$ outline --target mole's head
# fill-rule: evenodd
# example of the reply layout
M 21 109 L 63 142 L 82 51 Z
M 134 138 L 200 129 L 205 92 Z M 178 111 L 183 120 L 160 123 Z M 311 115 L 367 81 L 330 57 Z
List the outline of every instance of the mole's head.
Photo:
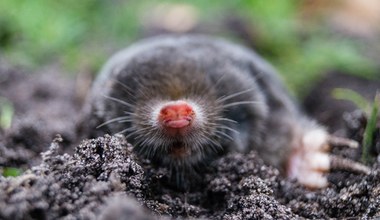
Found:
M 121 122 L 109 124 L 111 132 L 118 132 L 123 131 L 128 141 L 134 145 L 135 152 L 142 157 L 151 159 L 161 164 L 177 166 L 197 164 L 207 158 L 218 153 L 222 147 L 222 140 L 225 136 L 222 130 L 224 107 L 222 102 L 218 100 L 218 93 L 215 85 L 217 78 L 210 75 L 205 67 L 200 65 L 197 60 L 167 52 L 165 56 L 161 54 L 146 55 L 136 58 L 117 74 L 110 96 L 118 99 L 119 103 L 109 101 L 109 103 L 115 103 L 112 112 L 108 109 L 111 115 L 110 121 Z
M 221 110 L 217 103 L 200 97 L 184 97 L 177 99 L 163 99 L 156 97 L 146 101 L 138 101 L 131 125 L 133 129 L 130 141 L 134 144 L 135 150 L 138 154 L 146 158 L 149 158 L 157 162 L 169 165 L 193 165 L 218 152 L 221 148 L 221 141 L 220 130 L 222 126 L 219 126 L 221 115 Z

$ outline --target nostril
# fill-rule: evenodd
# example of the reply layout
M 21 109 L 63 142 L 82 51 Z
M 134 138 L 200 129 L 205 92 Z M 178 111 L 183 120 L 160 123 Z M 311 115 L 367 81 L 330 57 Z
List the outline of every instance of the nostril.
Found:
M 178 101 L 164 106 L 160 111 L 159 120 L 163 126 L 170 128 L 182 128 L 190 125 L 195 115 L 194 111 L 191 105 L 186 102 L 182 101 Z

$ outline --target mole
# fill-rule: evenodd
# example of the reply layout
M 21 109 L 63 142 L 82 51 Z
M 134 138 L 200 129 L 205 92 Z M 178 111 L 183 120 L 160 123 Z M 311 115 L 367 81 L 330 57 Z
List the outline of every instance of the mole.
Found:
M 255 150 L 266 163 L 276 167 L 286 176 L 297 180 L 303 185 L 313 188 L 327 187 L 328 183 L 325 173 L 336 167 L 368 174 L 369 169 L 360 163 L 329 154 L 330 147 L 337 145 L 357 147 L 357 142 L 329 135 L 325 128 L 306 116 L 300 109 L 283 84 L 275 69 L 251 49 L 214 37 L 199 35 L 167 35 L 142 40 L 117 53 L 108 60 L 95 81 L 88 97 L 85 113 L 91 118 L 89 125 L 94 135 L 108 133 L 113 134 L 122 133 L 134 147 L 134 151 L 139 157 L 149 159 L 156 165 L 168 167 L 171 171 L 172 181 L 181 186 L 187 187 L 190 180 L 199 170 L 227 152 L 233 151 L 244 152 Z

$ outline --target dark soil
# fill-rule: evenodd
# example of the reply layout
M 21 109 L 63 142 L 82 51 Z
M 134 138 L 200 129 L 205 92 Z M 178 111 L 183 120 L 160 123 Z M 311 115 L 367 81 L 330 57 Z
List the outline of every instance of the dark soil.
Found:
M 184 218 L 217 219 L 248 219 L 343 218 L 355 217 L 370 218 L 380 215 L 380 167 L 378 159 L 374 164 L 370 175 L 357 174 L 335 171 L 328 175 L 331 183 L 329 187 L 319 190 L 310 190 L 282 177 L 277 169 L 268 166 L 253 152 L 248 154 L 230 153 L 213 162 L 203 174 L 203 180 L 198 187 L 188 192 L 177 191 L 165 183 L 169 173 L 166 169 L 153 166 L 149 161 L 137 158 L 132 151 L 132 146 L 127 143 L 123 136 L 106 136 L 88 140 L 77 140 L 75 128 L 82 105 L 77 93 L 76 80 L 66 79 L 53 68 L 43 70 L 37 74 L 25 73 L 21 70 L 7 67 L 3 65 L 0 68 L 0 97 L 4 97 L 11 101 L 15 108 L 15 116 L 11 128 L 0 130 L 0 168 L 15 167 L 23 169 L 24 173 L 17 177 L 0 177 L 0 219 L 161 219 Z M 322 96 L 317 96 L 325 89 L 327 81 L 336 79 L 331 75 L 318 85 L 311 95 L 313 102 L 306 101 L 310 113 L 320 119 L 319 114 L 333 114 L 339 125 L 330 124 L 335 130 L 344 129 L 341 108 L 336 112 L 333 100 L 330 105 Z M 335 152 L 344 155 L 359 155 L 359 150 L 344 150 Z M 320 109 L 309 103 L 322 103 L 326 110 L 310 111 Z M 350 122 L 362 117 L 351 114 Z M 359 130 L 364 126 L 360 124 L 356 129 Z M 379 134 L 375 141 L 379 143 Z

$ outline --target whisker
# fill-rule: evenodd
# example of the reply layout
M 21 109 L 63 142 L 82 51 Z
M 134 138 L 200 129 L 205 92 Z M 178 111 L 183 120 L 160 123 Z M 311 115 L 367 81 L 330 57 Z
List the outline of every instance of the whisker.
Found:
M 117 134 L 122 134 L 129 131 L 134 130 L 134 128 L 130 127 L 131 128 L 127 128 L 123 130 L 116 133 Z
M 129 107 L 132 108 L 134 108 L 134 106 L 120 99 L 114 97 L 106 96 L 108 95 L 103 95 L 104 97 L 111 100 L 119 103 Z
M 132 116 L 139 117 L 139 115 L 133 112 L 123 111 L 124 113 L 130 115 L 128 116 Z
M 128 122 L 133 122 L 137 121 L 132 118 L 127 118 L 123 120 L 118 121 L 121 123 Z M 152 124 L 147 122 L 140 122 L 137 124 L 143 126 L 141 127 L 148 126 L 152 126 Z
M 226 73 L 225 71 L 222 76 L 214 83 L 214 87 L 216 88 L 220 85 L 218 84 L 221 83 L 221 82 L 227 74 Z
M 222 124 L 210 123 L 209 124 L 209 125 L 218 127 L 219 128 L 220 128 L 231 131 L 232 132 L 239 134 L 240 132 L 228 126 Z
M 126 119 L 130 116 L 121 116 L 123 117 L 119 117 L 111 119 L 97 126 L 96 129 L 97 129 L 111 123 L 116 122 L 122 122 L 126 121 L 122 119 Z
M 135 121 L 131 118 L 126 118 L 128 119 L 123 119 L 119 121 L 121 123 L 127 122 L 131 122 Z M 128 115 L 127 117 L 129 117 Z
M 212 147 L 212 148 L 217 154 L 218 150 L 222 150 L 223 148 L 221 144 L 215 140 L 214 140 L 210 138 L 208 138 L 208 141 L 212 143 L 214 147 Z
M 132 136 L 136 134 L 138 131 L 136 130 L 132 132 L 125 136 L 126 139 L 128 139 Z
M 214 87 L 210 90 L 210 89 L 211 88 L 207 87 L 197 84 L 197 87 L 195 87 L 191 88 L 191 94 L 201 94 L 203 98 L 203 96 L 207 96 L 209 95 L 211 90 L 213 90 L 217 91 L 219 86 L 227 74 L 225 71 L 216 81 L 212 83 L 212 87 Z M 205 76 L 201 81 L 205 81 L 207 80 Z M 208 74 L 202 74 L 200 75 L 206 76 Z M 201 100 L 203 99 L 201 98 L 200 98 Z
M 239 134 L 240 132 L 234 129 L 227 126 L 222 125 L 221 127 L 220 125 L 220 128 L 228 130 L 235 133 Z
M 147 145 L 142 145 L 141 140 L 137 142 L 135 146 L 137 147 L 138 151 L 138 152 L 143 154 L 149 158 L 150 158 L 154 155 L 155 151 L 155 149 L 154 148 Z
M 233 123 L 239 123 L 237 121 L 227 118 L 217 118 L 216 121 L 225 121 Z
M 134 79 L 134 82 L 137 86 L 138 84 L 137 90 L 136 92 L 140 95 L 146 99 L 150 99 L 151 97 L 152 96 L 147 93 L 152 91 L 146 87 L 140 80 L 136 79 L 135 81 Z
M 148 158 L 153 158 L 156 153 L 157 146 L 154 146 L 152 147 L 148 145 L 146 145 L 143 147 L 147 149 L 147 152 Z
M 123 90 L 129 94 L 127 95 L 129 95 L 134 98 L 135 98 L 135 97 L 134 93 L 133 95 L 131 89 L 123 83 L 122 82 L 118 80 L 114 80 L 114 81 L 125 89 Z
M 142 146 L 149 146 L 149 143 L 153 143 L 151 142 L 155 140 L 152 140 L 152 138 L 147 138 L 143 140 L 142 140 L 139 145 Z
M 229 135 L 221 131 L 216 131 L 216 133 L 221 135 L 230 140 L 233 141 L 233 138 Z
M 227 96 L 223 96 L 217 99 L 217 102 L 225 102 L 225 101 L 240 95 L 251 91 L 255 89 L 256 88 L 251 88 L 246 90 L 245 90 L 232 94 Z
M 135 137 L 133 138 L 135 139 L 139 139 L 143 138 L 147 136 L 148 135 L 146 134 L 150 132 L 148 131 L 145 133 L 140 133 L 143 131 L 150 130 L 147 128 L 141 129 L 131 128 L 131 131 L 134 131 L 125 136 L 127 138 L 129 138 L 134 135 L 139 134 Z
M 148 130 L 153 128 L 147 127 L 138 129 L 133 127 L 130 128 L 136 131 L 133 132 L 134 134 L 139 133 L 144 131 L 150 131 Z M 142 133 L 140 134 L 135 138 L 140 138 L 148 135 L 146 133 Z M 148 133 L 150 132 L 146 132 Z
M 220 149 L 222 149 L 222 147 L 220 143 L 218 141 L 214 140 L 211 138 L 203 134 L 201 136 L 208 142 L 213 144 L 215 146 Z
M 235 102 L 229 103 L 223 106 L 225 108 L 236 106 L 240 105 L 249 104 L 262 104 L 262 102 L 254 101 L 237 101 L 239 102 Z

